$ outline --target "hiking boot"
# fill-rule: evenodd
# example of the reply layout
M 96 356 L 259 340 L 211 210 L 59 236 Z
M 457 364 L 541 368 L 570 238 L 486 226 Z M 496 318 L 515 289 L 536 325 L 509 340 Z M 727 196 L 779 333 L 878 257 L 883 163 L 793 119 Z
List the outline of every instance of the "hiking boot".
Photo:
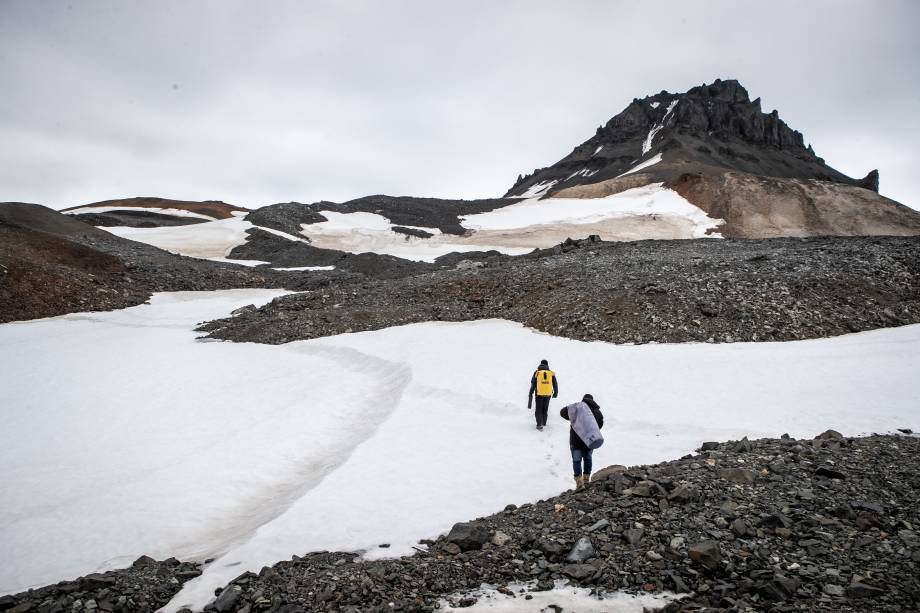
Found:
M 542 431 L 543 430 L 543 426 L 541 425 L 537 425 L 536 428 L 538 431 Z
M 583 486 L 586 487 L 589 485 L 591 476 L 590 473 L 584 473 L 583 476 Z
M 584 477 L 581 475 L 579 475 L 574 477 L 576 485 L 575 489 L 578 490 L 584 489 Z

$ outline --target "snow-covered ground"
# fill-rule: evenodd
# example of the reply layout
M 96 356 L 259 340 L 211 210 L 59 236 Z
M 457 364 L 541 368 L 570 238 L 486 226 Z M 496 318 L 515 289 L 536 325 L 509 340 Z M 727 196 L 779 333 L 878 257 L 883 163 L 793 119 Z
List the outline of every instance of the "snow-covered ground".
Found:
M 150 244 L 181 255 L 253 266 L 264 262 L 227 260 L 227 255 L 236 247 L 246 243 L 248 230 L 256 227 L 289 240 L 308 240 L 316 247 L 355 253 L 369 252 L 390 255 L 410 260 L 430 262 L 449 253 L 493 250 L 514 256 L 558 244 L 568 238 L 579 239 L 595 234 L 606 240 L 674 239 L 686 238 L 719 237 L 711 231 L 724 221 L 712 218 L 675 192 L 657 183 L 594 199 L 533 197 L 487 212 L 463 217 L 460 223 L 471 232 L 464 236 L 444 234 L 437 228 L 415 228 L 433 235 L 429 238 L 421 238 L 394 231 L 394 223 L 382 215 L 364 212 L 346 213 L 319 211 L 328 221 L 302 225 L 302 237 L 251 224 L 243 218 L 246 212 L 235 212 L 231 218 L 184 226 L 146 228 L 116 227 L 100 228 L 125 238 Z M 660 154 L 625 173 L 638 171 L 662 160 Z
M 215 217 L 182 209 L 174 208 L 142 207 L 116 206 L 86 206 L 70 210 L 62 211 L 64 214 L 73 215 L 89 213 L 102 213 L 115 211 L 142 212 L 153 213 L 178 217 L 183 217 L 210 220 L 214 220 Z
M 557 493 L 571 484 L 566 424 L 557 409 L 590 391 L 605 410 L 607 443 L 595 454 L 596 466 L 655 462 L 688 454 L 703 441 L 780 435 L 811 436 L 831 427 L 849 435 L 909 427 L 920 430 L 920 325 L 819 340 L 783 343 L 618 346 L 561 339 L 500 320 L 459 323 L 427 323 L 272 346 L 196 341 L 195 324 L 222 315 L 242 305 L 264 302 L 279 293 L 255 289 L 217 292 L 157 294 L 148 305 L 107 313 L 91 313 L 0 325 L 0 421 L 0 490 L 4 502 L 0 509 L 0 592 L 9 592 L 128 564 L 140 555 L 216 560 L 174 599 L 169 611 L 189 603 L 201 608 L 219 587 L 242 572 L 313 550 L 363 550 L 368 557 L 409 553 L 418 540 L 446 531 L 454 523 Z M 548 429 L 537 433 L 525 404 L 530 375 L 542 357 L 559 373 L 560 398 L 552 403 Z
M 395 232 L 391 221 L 378 214 L 359 212 L 346 214 L 320 211 L 329 221 L 303 225 L 303 234 L 309 237 L 314 246 L 356 253 L 375 252 L 413 260 L 431 261 L 447 253 L 494 250 L 514 255 L 552 246 L 568 238 L 580 239 L 595 233 L 605 240 L 668 239 L 714 237 L 719 234 L 707 234 L 724 222 L 711 217 L 675 192 L 657 183 L 628 190 L 602 198 L 587 199 L 569 198 L 531 198 L 487 212 L 463 217 L 460 223 L 472 232 L 465 236 L 443 234 L 436 228 L 419 228 L 435 235 L 429 238 L 419 238 Z M 628 172 L 633 172 L 658 162 L 662 158 L 658 155 Z
M 451 599 L 444 599 L 441 603 L 441 610 L 451 613 L 463 612 L 470 613 L 492 612 L 497 613 L 518 613 L 522 611 L 558 611 L 562 613 L 642 613 L 649 610 L 656 610 L 665 606 L 676 597 L 671 594 L 641 595 L 637 596 L 621 593 L 596 592 L 590 589 L 573 586 L 558 580 L 552 590 L 532 591 L 533 583 L 527 584 L 514 583 L 506 586 L 506 592 L 500 592 L 494 588 L 484 588 L 454 597 L 454 600 L 464 595 L 477 597 L 479 602 L 469 607 L 455 607 L 450 605 Z M 529 600 L 524 600 L 524 596 L 530 596 Z
M 140 228 L 123 226 L 105 227 L 99 228 L 127 239 L 149 244 L 173 253 L 191 257 L 255 266 L 254 260 L 230 260 L 226 257 L 234 248 L 247 242 L 247 230 L 258 227 L 259 229 L 293 241 L 302 241 L 303 237 L 297 237 L 274 229 L 256 226 L 242 218 L 249 213 L 243 211 L 234 211 L 232 217 L 193 225 Z

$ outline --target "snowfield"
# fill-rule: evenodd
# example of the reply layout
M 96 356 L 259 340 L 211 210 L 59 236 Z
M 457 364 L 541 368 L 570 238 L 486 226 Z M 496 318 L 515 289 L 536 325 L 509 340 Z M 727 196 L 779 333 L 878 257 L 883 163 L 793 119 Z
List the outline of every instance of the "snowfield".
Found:
M 431 262 L 445 254 L 492 250 L 511 255 L 520 255 L 536 249 L 552 247 L 568 238 L 579 239 L 595 234 L 606 240 L 685 239 L 721 236 L 713 231 L 725 221 L 712 218 L 675 192 L 658 183 L 624 191 L 607 197 L 590 199 L 566 198 L 539 198 L 539 194 L 494 210 L 461 218 L 461 224 L 470 231 L 464 236 L 444 234 L 437 228 L 415 227 L 433 235 L 429 239 L 411 236 L 392 230 L 396 225 L 382 215 L 364 212 L 344 213 L 319 211 L 328 221 L 302 225 L 301 237 L 253 224 L 243 219 L 247 212 L 235 212 L 231 218 L 184 226 L 140 228 L 118 226 L 99 228 L 128 239 L 146 243 L 180 255 L 253 266 L 265 263 L 257 260 L 238 261 L 226 258 L 235 247 L 247 243 L 247 230 L 257 228 L 293 241 L 309 241 L 313 246 L 353 253 L 379 253 L 410 260 Z M 623 174 L 635 172 L 661 161 L 659 154 Z
M 595 466 L 657 462 L 691 453 L 702 441 L 781 435 L 809 437 L 831 427 L 847 435 L 920 427 L 920 325 L 888 329 L 824 340 L 778 343 L 617 346 L 556 338 L 501 319 L 462 323 L 433 322 L 273 346 L 196 340 L 195 325 L 251 303 L 262 304 L 281 293 L 264 289 L 157 294 L 149 304 L 113 312 L 80 314 L 0 325 L 0 420 L 0 489 L 4 502 L 0 510 L 0 592 L 8 593 L 129 564 L 140 555 L 216 560 L 178 594 L 166 610 L 206 605 L 218 588 L 243 572 L 314 550 L 360 550 L 368 557 L 408 554 L 419 539 L 445 532 L 453 523 L 498 511 L 506 505 L 550 497 L 571 486 L 566 423 L 557 414 L 562 406 L 592 392 L 605 412 L 607 443 L 595 453 Z M 542 357 L 558 372 L 561 394 L 551 405 L 549 428 L 537 433 L 525 402 L 530 376 Z
M 444 234 L 435 228 L 418 228 L 435 235 L 429 238 L 419 238 L 395 232 L 391 221 L 378 214 L 360 212 L 343 214 L 327 211 L 320 212 L 329 221 L 301 226 L 313 246 L 356 253 L 373 252 L 419 261 L 432 261 L 447 253 L 495 250 L 512 256 L 559 244 L 567 238 L 580 239 L 596 233 L 604 240 L 624 240 L 720 237 L 714 230 L 725 221 L 712 218 L 675 192 L 657 183 L 624 191 L 607 197 L 590 199 L 566 198 L 530 198 L 488 212 L 461 217 L 461 224 L 472 232 L 465 236 Z M 660 154 L 627 172 L 634 172 L 661 161 Z
M 101 213 L 117 211 L 120 212 L 142 212 L 173 216 L 174 217 L 183 217 L 208 220 L 212 222 L 215 218 L 211 216 L 190 211 L 184 209 L 172 208 L 116 206 L 85 206 L 80 208 L 64 211 L 60 211 L 65 214 L 74 215 L 88 213 Z
M 100 227 L 98 228 L 130 240 L 146 243 L 173 253 L 185 256 L 253 266 L 254 260 L 232 260 L 225 258 L 233 249 L 247 242 L 247 230 L 256 228 L 293 241 L 303 241 L 303 237 L 298 237 L 273 229 L 254 225 L 242 218 L 249 213 L 236 210 L 230 218 L 183 226 L 168 226 L 148 228 L 139 228 L 123 226 Z

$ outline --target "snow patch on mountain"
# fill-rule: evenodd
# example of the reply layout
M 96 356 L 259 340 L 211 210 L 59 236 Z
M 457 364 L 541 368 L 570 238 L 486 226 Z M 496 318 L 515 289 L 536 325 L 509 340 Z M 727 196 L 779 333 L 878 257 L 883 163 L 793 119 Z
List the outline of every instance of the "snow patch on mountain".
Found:
M 545 195 L 559 180 L 552 180 L 550 181 L 540 182 L 533 185 L 526 190 L 520 197 L 527 198 L 535 198 Z
M 615 178 L 619 178 L 639 171 L 659 163 L 662 161 L 662 155 L 663 154 L 659 153 L 651 158 L 643 162 L 641 162 L 632 168 L 621 174 Z
M 303 238 L 270 228 L 255 225 L 243 218 L 247 212 L 235 212 L 230 218 L 183 226 L 169 226 L 148 228 L 121 226 L 99 227 L 103 230 L 127 239 L 145 243 L 179 255 L 219 261 L 230 261 L 234 264 L 242 261 L 225 259 L 233 249 L 247 242 L 247 231 L 254 228 L 282 237 L 288 240 L 306 242 Z
M 668 118 L 679 101 L 679 99 L 676 99 L 670 103 L 660 123 L 651 128 L 642 146 L 642 154 L 644 155 L 650 151 L 652 147 L 654 138 L 657 134 L 664 126 Z
M 89 213 L 124 212 L 141 212 L 152 213 L 177 217 L 193 218 L 202 219 L 210 221 L 216 219 L 214 217 L 182 209 L 174 208 L 111 206 L 85 206 L 79 208 L 61 211 L 63 214 L 72 215 L 76 215 Z
M 709 218 L 701 209 L 691 204 L 674 191 L 663 187 L 660 182 L 617 193 L 603 198 L 583 199 L 564 198 L 530 199 L 484 213 L 466 216 L 462 220 L 463 226 L 477 231 L 521 229 L 534 226 L 575 226 L 607 220 L 622 219 L 637 216 L 648 216 L 679 217 L 691 222 L 694 227 L 691 233 L 693 238 L 703 237 L 709 231 L 717 227 L 723 220 Z
M 316 247 L 340 250 L 354 253 L 373 252 L 419 261 L 432 261 L 446 253 L 495 250 L 512 256 L 558 244 L 568 238 L 585 238 L 593 233 L 605 240 L 635 240 L 647 238 L 665 239 L 719 237 L 713 232 L 724 220 L 711 218 L 675 192 L 656 183 L 597 199 L 557 198 L 531 198 L 490 211 L 461 217 L 462 226 L 472 231 L 464 236 L 444 234 L 435 228 L 418 228 L 435 235 L 429 238 L 420 238 L 395 232 L 391 221 L 380 215 L 369 213 L 340 213 L 320 211 L 328 222 L 302 225 L 302 231 Z

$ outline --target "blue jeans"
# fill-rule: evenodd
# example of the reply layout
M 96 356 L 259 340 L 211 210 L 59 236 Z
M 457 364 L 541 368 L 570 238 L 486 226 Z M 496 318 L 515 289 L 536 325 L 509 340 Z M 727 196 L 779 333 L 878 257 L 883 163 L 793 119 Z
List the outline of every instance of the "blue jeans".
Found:
M 577 477 L 583 473 L 586 474 L 591 474 L 592 468 L 592 456 L 593 450 L 584 451 L 573 447 L 571 450 L 573 464 L 574 476 Z M 582 469 L 582 461 L 584 466 L 584 471 Z

